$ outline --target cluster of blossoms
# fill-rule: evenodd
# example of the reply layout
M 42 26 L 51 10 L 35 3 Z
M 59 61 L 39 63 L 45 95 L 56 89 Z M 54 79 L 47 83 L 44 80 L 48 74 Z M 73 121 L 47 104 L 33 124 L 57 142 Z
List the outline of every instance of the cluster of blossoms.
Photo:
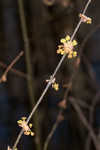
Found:
M 68 58 L 70 59 L 77 56 L 77 52 L 74 50 L 74 47 L 77 45 L 77 41 L 75 40 L 71 40 L 70 36 L 68 34 L 66 37 L 61 39 L 60 41 L 62 44 L 58 46 L 57 53 L 57 54 L 61 54 L 62 55 L 67 54 Z M 89 17 L 85 16 L 85 15 L 80 13 L 79 16 L 80 17 L 82 22 L 89 24 L 93 23 L 92 22 L 92 19 Z
M 22 126 L 23 131 L 24 129 L 24 134 L 27 135 L 29 135 L 34 136 L 34 132 L 31 131 L 32 125 L 30 122 L 29 126 L 26 121 L 26 117 L 22 117 L 22 119 L 17 121 L 18 124 L 21 128 Z
M 56 80 L 54 77 L 53 79 L 51 75 L 50 77 L 51 78 L 45 81 L 47 82 L 51 82 L 52 84 L 52 88 L 56 90 L 57 92 L 59 89 L 59 85 L 60 84 L 56 83 L 55 79 Z
M 79 16 L 80 17 L 82 22 L 89 24 L 93 23 L 92 22 L 92 19 L 91 18 L 86 16 L 86 15 L 80 13 Z
M 71 41 L 71 39 L 69 35 L 66 36 L 66 37 L 60 40 L 60 42 L 63 44 L 58 46 L 57 54 L 61 54 L 62 55 L 67 54 L 69 59 L 70 59 L 77 56 L 77 52 L 73 50 L 75 49 L 73 48 L 77 45 L 77 41 L 75 40 Z

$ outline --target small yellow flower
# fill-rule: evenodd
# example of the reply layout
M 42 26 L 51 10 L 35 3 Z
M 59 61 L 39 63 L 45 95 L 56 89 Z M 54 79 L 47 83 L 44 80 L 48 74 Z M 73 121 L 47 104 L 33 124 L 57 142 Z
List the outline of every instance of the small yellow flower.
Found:
M 65 38 L 66 41 L 70 41 L 70 36 L 68 34 Z
M 64 55 L 65 53 L 65 51 L 63 49 L 61 52 L 61 55 Z
M 34 132 L 29 133 L 32 135 L 30 136 L 34 136 L 35 135 Z
M 75 51 L 73 51 L 73 57 L 76 57 L 77 56 L 77 52 Z
M 29 127 L 32 128 L 32 123 L 31 124 L 30 122 Z
M 18 120 L 17 122 L 18 124 L 22 124 L 22 120 Z
M 19 126 L 23 128 L 24 132 L 25 135 L 29 135 L 34 136 L 34 133 L 31 131 L 32 125 L 30 122 L 29 126 L 26 121 L 27 118 L 26 117 L 22 117 L 20 121 L 19 119 L 17 122 Z
M 92 23 L 92 19 L 88 17 L 87 24 L 91 24 Z
M 22 120 L 26 120 L 27 118 L 26 117 L 22 117 Z
M 60 54 L 62 50 L 63 49 L 58 49 L 57 52 L 57 54 Z
M 63 45 L 58 45 L 58 49 L 62 49 L 63 47 Z
M 66 38 L 65 40 L 64 38 L 60 40 L 61 43 L 65 43 L 66 42 Z
M 58 54 L 64 55 L 65 51 L 62 49 L 58 49 L 57 51 L 57 55 Z
M 66 37 L 61 39 L 60 41 L 61 43 L 65 43 L 69 41 L 70 41 L 70 36 L 68 34 Z
M 72 43 L 73 46 L 76 46 L 77 45 L 77 41 L 75 40 L 73 40 Z
M 55 82 L 56 83 L 52 84 L 52 86 L 57 92 L 59 89 L 59 84 Z

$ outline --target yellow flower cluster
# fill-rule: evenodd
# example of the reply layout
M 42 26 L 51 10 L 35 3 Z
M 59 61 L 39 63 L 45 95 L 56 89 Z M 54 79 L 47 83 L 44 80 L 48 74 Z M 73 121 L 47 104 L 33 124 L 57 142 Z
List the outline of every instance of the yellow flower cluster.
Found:
M 29 135 L 34 136 L 34 132 L 32 132 L 30 128 L 32 128 L 32 124 L 30 122 L 29 126 L 26 121 L 26 117 L 22 117 L 20 121 L 19 119 L 17 122 L 19 126 L 23 128 L 24 132 L 25 135 Z
M 57 54 L 61 54 L 62 55 L 67 54 L 69 59 L 70 59 L 77 56 L 77 52 L 73 50 L 76 45 L 77 45 L 77 41 L 75 40 L 71 41 L 70 39 L 71 39 L 69 35 L 66 36 L 66 37 L 60 40 L 60 42 L 63 44 L 58 46 Z
M 86 16 L 86 15 L 80 13 L 79 16 L 81 19 L 81 21 L 87 23 L 87 24 L 91 24 L 92 23 L 92 19 L 91 18 Z
M 54 77 L 50 76 L 50 79 L 47 79 L 46 82 L 51 82 L 52 86 L 52 88 L 56 90 L 57 92 L 59 89 L 59 84 L 55 82 L 56 79 Z
M 59 89 L 59 84 L 55 82 L 55 83 L 52 84 L 52 88 L 54 88 L 57 92 Z

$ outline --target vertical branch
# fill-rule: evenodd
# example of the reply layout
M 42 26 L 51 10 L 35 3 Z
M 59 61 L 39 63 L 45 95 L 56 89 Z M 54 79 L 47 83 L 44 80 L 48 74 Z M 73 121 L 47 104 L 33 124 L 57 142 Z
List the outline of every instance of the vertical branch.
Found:
M 23 0 L 18 0 L 19 11 L 20 17 L 21 26 L 22 32 L 24 43 L 25 54 L 26 64 L 27 72 L 30 77 L 27 81 L 29 94 L 30 98 L 31 107 L 33 107 L 35 105 L 34 92 L 33 82 L 32 75 L 32 70 L 31 59 L 30 55 L 31 57 L 30 50 L 30 46 L 28 38 L 27 25 L 26 27 L 25 15 L 24 11 Z M 40 146 L 39 133 L 39 127 L 37 117 L 38 119 L 37 114 L 37 112 L 34 117 L 34 121 L 32 122 L 34 122 L 34 126 L 36 134 L 36 140 L 37 138 L 36 143 L 37 141 L 36 146 L 37 150 L 40 150 Z

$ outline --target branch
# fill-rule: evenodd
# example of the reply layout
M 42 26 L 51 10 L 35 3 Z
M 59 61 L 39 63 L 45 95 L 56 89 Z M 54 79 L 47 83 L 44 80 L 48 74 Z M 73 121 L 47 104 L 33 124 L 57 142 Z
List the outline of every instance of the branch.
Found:
M 65 53 L 62 57 L 58 64 L 56 68 L 51 76 L 51 77 L 48 83 L 43 92 L 38 100 L 36 104 L 33 108 L 32 111 L 27 119 L 27 123 L 28 123 L 34 114 L 40 104 L 43 99 L 49 88 L 52 84 L 53 79 L 54 81 L 55 76 L 60 68 L 67 54 Z M 70 39 L 71 42 L 74 38 L 82 22 L 82 21 L 81 17 L 80 20 L 75 29 L 71 37 L 71 41 Z M 23 129 L 22 129 L 19 134 L 17 140 L 16 139 L 15 143 L 13 147 L 13 150 L 16 148 L 19 141 L 22 135 L 23 131 Z M 83 11 L 83 15 L 84 15 L 91 1 L 92 0 L 88 0 L 87 5 L 86 3 L 85 7 Z M 20 5 L 21 0 L 17 1 L 19 2 Z
M 24 52 L 22 50 L 15 58 L 8 67 L 7 67 L 2 76 L 0 79 L 0 84 L 2 82 L 6 82 L 7 80 L 7 75 L 8 73 L 15 64 L 20 58 L 22 55 L 23 57 Z

